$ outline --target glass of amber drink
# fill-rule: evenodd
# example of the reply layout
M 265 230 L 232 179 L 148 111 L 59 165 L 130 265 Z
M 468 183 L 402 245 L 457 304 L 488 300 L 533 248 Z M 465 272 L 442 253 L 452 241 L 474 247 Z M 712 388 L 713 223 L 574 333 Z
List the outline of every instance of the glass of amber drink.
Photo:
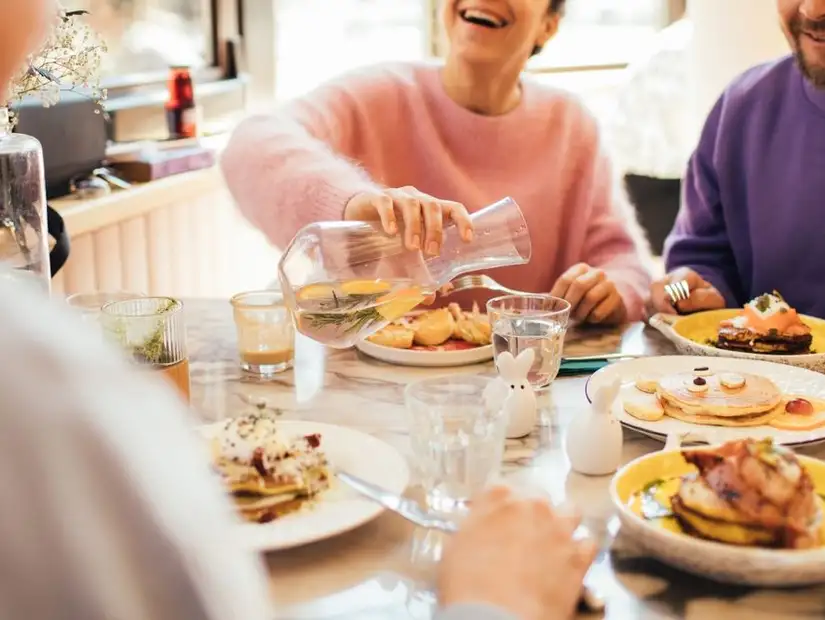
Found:
M 139 366 L 157 373 L 175 387 L 186 402 L 190 402 L 190 383 L 188 354 L 186 344 L 185 325 L 182 301 L 167 297 L 147 297 L 111 302 L 102 307 L 101 321 L 105 336 L 123 348 L 130 360 Z
M 269 377 L 293 367 L 295 334 L 291 315 L 285 303 L 283 294 L 277 290 L 262 290 L 240 293 L 231 298 L 238 340 L 239 353 L 242 369 L 247 373 L 261 377 Z

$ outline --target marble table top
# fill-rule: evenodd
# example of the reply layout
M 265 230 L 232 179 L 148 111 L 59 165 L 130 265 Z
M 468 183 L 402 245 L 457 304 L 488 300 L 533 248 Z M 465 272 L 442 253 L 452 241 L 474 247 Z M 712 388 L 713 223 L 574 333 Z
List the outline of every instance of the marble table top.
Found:
M 563 437 L 569 421 L 588 404 L 583 393 L 586 377 L 558 378 L 543 401 L 542 423 L 528 439 L 508 442 L 503 473 L 509 484 L 545 491 L 556 502 L 574 502 L 582 512 L 587 526 L 601 541 L 603 550 L 588 575 L 588 583 L 608 600 L 607 618 L 640 620 L 666 618 L 704 620 L 825 618 L 825 587 L 775 591 L 721 585 L 677 571 L 646 557 L 619 533 L 608 495 L 610 477 L 587 477 L 571 472 L 563 448 Z M 192 405 L 205 422 L 245 413 L 257 406 L 280 409 L 285 419 L 312 420 L 348 426 L 373 434 L 409 454 L 402 389 L 413 379 L 449 373 L 490 374 L 493 364 L 451 369 L 402 368 L 374 361 L 353 350 L 333 351 L 301 338 L 296 349 L 296 368 L 265 384 L 245 378 L 239 367 L 231 308 L 227 301 L 198 300 L 186 302 L 192 385 Z M 266 557 L 280 620 L 424 620 L 431 617 L 433 606 L 432 579 L 440 548 L 439 534 L 422 532 L 392 514 L 384 514 L 373 522 L 345 535 L 297 549 L 272 553 Z M 653 355 L 675 353 L 670 344 L 654 331 L 639 324 L 615 330 L 588 330 L 569 333 L 565 355 L 582 355 L 617 351 Z M 662 447 L 658 442 L 626 430 L 624 456 L 626 461 Z M 813 449 L 806 452 L 825 458 L 825 448 Z

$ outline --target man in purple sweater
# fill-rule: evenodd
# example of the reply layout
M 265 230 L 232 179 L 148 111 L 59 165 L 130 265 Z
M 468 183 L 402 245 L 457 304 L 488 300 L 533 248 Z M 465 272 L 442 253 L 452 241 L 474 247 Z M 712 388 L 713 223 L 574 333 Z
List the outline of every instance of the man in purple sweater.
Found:
M 758 295 L 776 290 L 801 313 L 825 318 L 825 225 L 822 220 L 825 215 L 825 0 L 776 0 L 783 28 L 794 55 L 750 69 L 728 87 L 708 116 L 699 143 L 688 165 L 681 210 L 664 249 L 669 277 L 654 284 L 650 298 L 655 311 L 674 312 L 663 290 L 667 281 L 687 280 L 693 294 L 678 306 L 681 312 L 740 306 Z

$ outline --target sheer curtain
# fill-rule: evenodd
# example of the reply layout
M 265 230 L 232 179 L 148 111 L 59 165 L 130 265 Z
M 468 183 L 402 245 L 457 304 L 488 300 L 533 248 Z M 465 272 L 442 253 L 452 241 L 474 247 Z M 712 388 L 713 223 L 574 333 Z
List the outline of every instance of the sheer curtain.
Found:
M 384 61 L 405 61 L 426 58 L 430 49 L 428 32 L 432 0 L 279 0 L 277 12 L 277 76 L 276 97 L 281 100 L 299 95 L 333 76 L 357 67 Z

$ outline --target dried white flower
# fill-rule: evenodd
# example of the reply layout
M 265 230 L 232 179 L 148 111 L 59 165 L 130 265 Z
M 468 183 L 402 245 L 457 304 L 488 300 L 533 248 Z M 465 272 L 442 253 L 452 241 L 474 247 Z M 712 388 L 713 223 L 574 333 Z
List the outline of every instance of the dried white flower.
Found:
M 59 102 L 62 91 L 82 91 L 98 104 L 106 99 L 106 91 L 100 87 L 100 69 L 103 54 L 107 51 L 105 43 L 82 19 L 87 11 L 68 11 L 58 2 L 54 24 L 45 43 L 39 51 L 29 57 L 27 64 L 8 86 L 8 106 L 28 96 L 35 96 L 41 99 L 44 106 L 49 107 Z

